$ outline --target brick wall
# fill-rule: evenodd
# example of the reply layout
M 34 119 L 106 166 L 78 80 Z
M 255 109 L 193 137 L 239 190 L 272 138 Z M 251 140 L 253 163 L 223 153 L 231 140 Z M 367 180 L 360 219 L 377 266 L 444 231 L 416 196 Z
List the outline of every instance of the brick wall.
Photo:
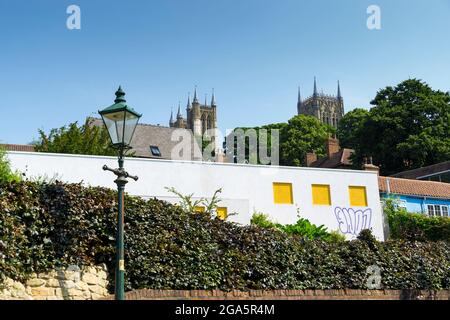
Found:
M 142 289 L 126 293 L 126 300 L 280 300 L 320 300 L 324 299 L 343 300 L 406 300 L 450 300 L 450 290 L 433 291 L 425 290 L 358 290 L 354 289 L 336 290 L 272 290 L 268 291 L 258 290 L 242 291 L 234 290 L 227 292 L 216 290 L 162 290 Z M 114 299 L 112 295 L 106 299 Z

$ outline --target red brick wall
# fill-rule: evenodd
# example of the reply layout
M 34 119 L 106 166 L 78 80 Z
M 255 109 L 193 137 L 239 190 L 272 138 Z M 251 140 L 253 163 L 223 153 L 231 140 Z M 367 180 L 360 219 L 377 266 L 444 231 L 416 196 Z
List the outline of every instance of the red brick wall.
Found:
M 319 300 L 323 299 L 344 300 L 362 299 L 363 300 L 443 300 L 450 300 L 450 290 L 433 291 L 425 290 L 358 290 L 354 289 L 330 290 L 272 290 L 268 291 L 258 290 L 243 291 L 233 290 L 228 292 L 217 290 L 164 290 L 142 289 L 126 293 L 126 300 L 229 300 Z M 112 295 L 107 299 L 113 299 Z

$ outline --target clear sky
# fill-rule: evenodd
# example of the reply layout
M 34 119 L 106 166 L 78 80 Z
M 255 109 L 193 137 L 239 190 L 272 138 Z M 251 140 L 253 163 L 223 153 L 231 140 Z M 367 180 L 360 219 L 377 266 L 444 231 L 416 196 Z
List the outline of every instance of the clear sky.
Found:
M 219 127 L 223 130 L 240 126 L 252 126 L 285 121 L 296 114 L 297 86 L 301 87 L 303 97 L 312 94 L 313 76 L 317 76 L 318 88 L 326 93 L 336 94 L 336 80 L 340 80 L 346 111 L 359 107 L 369 108 L 369 102 L 380 88 L 414 77 L 422 79 L 436 89 L 450 91 L 450 0 L 309 0 L 118 0 L 114 1 L 98 0 L 0 0 L 0 108 L 1 114 L 0 141 L 8 143 L 28 143 L 38 137 L 37 128 L 48 130 L 86 117 L 111 104 L 119 83 L 125 89 L 127 102 L 143 115 L 142 122 L 167 125 L 172 107 L 175 113 L 179 100 L 184 110 L 188 94 L 197 84 L 200 101 L 215 88 L 218 111 Z M 70 30 L 66 28 L 67 8 L 71 3 L 81 7 L 81 30 Z M 368 30 L 366 7 L 376 3 L 381 9 L 381 30 Z

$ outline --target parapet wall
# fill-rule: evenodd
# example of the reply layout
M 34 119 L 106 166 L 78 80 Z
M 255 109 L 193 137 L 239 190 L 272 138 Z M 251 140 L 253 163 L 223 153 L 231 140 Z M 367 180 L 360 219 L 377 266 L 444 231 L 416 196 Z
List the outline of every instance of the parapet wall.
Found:
M 450 290 L 441 290 L 437 291 L 429 290 L 416 290 L 412 289 L 398 290 L 365 290 L 351 289 L 329 290 L 252 290 L 246 291 L 232 290 L 227 292 L 218 290 L 162 290 L 142 289 L 125 293 L 126 300 L 450 300 Z M 112 295 L 104 299 L 115 299 Z

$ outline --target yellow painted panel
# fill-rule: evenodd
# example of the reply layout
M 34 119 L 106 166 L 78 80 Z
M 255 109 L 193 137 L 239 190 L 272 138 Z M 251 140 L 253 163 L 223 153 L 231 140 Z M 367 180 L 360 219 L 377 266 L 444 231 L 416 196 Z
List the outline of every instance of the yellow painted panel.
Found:
M 349 186 L 349 191 L 350 205 L 353 206 L 366 206 L 368 205 L 367 200 L 366 187 L 362 186 Z
M 195 206 L 194 211 L 198 213 L 202 213 L 205 212 L 205 207 L 201 206 Z
M 274 203 L 277 204 L 293 204 L 292 184 L 290 183 L 286 183 L 274 182 L 273 185 Z
M 312 186 L 312 194 L 313 204 L 316 205 L 331 205 L 330 185 L 314 184 Z
M 217 207 L 217 217 L 222 220 L 225 220 L 227 217 L 228 211 L 227 213 L 227 208 L 225 207 Z

